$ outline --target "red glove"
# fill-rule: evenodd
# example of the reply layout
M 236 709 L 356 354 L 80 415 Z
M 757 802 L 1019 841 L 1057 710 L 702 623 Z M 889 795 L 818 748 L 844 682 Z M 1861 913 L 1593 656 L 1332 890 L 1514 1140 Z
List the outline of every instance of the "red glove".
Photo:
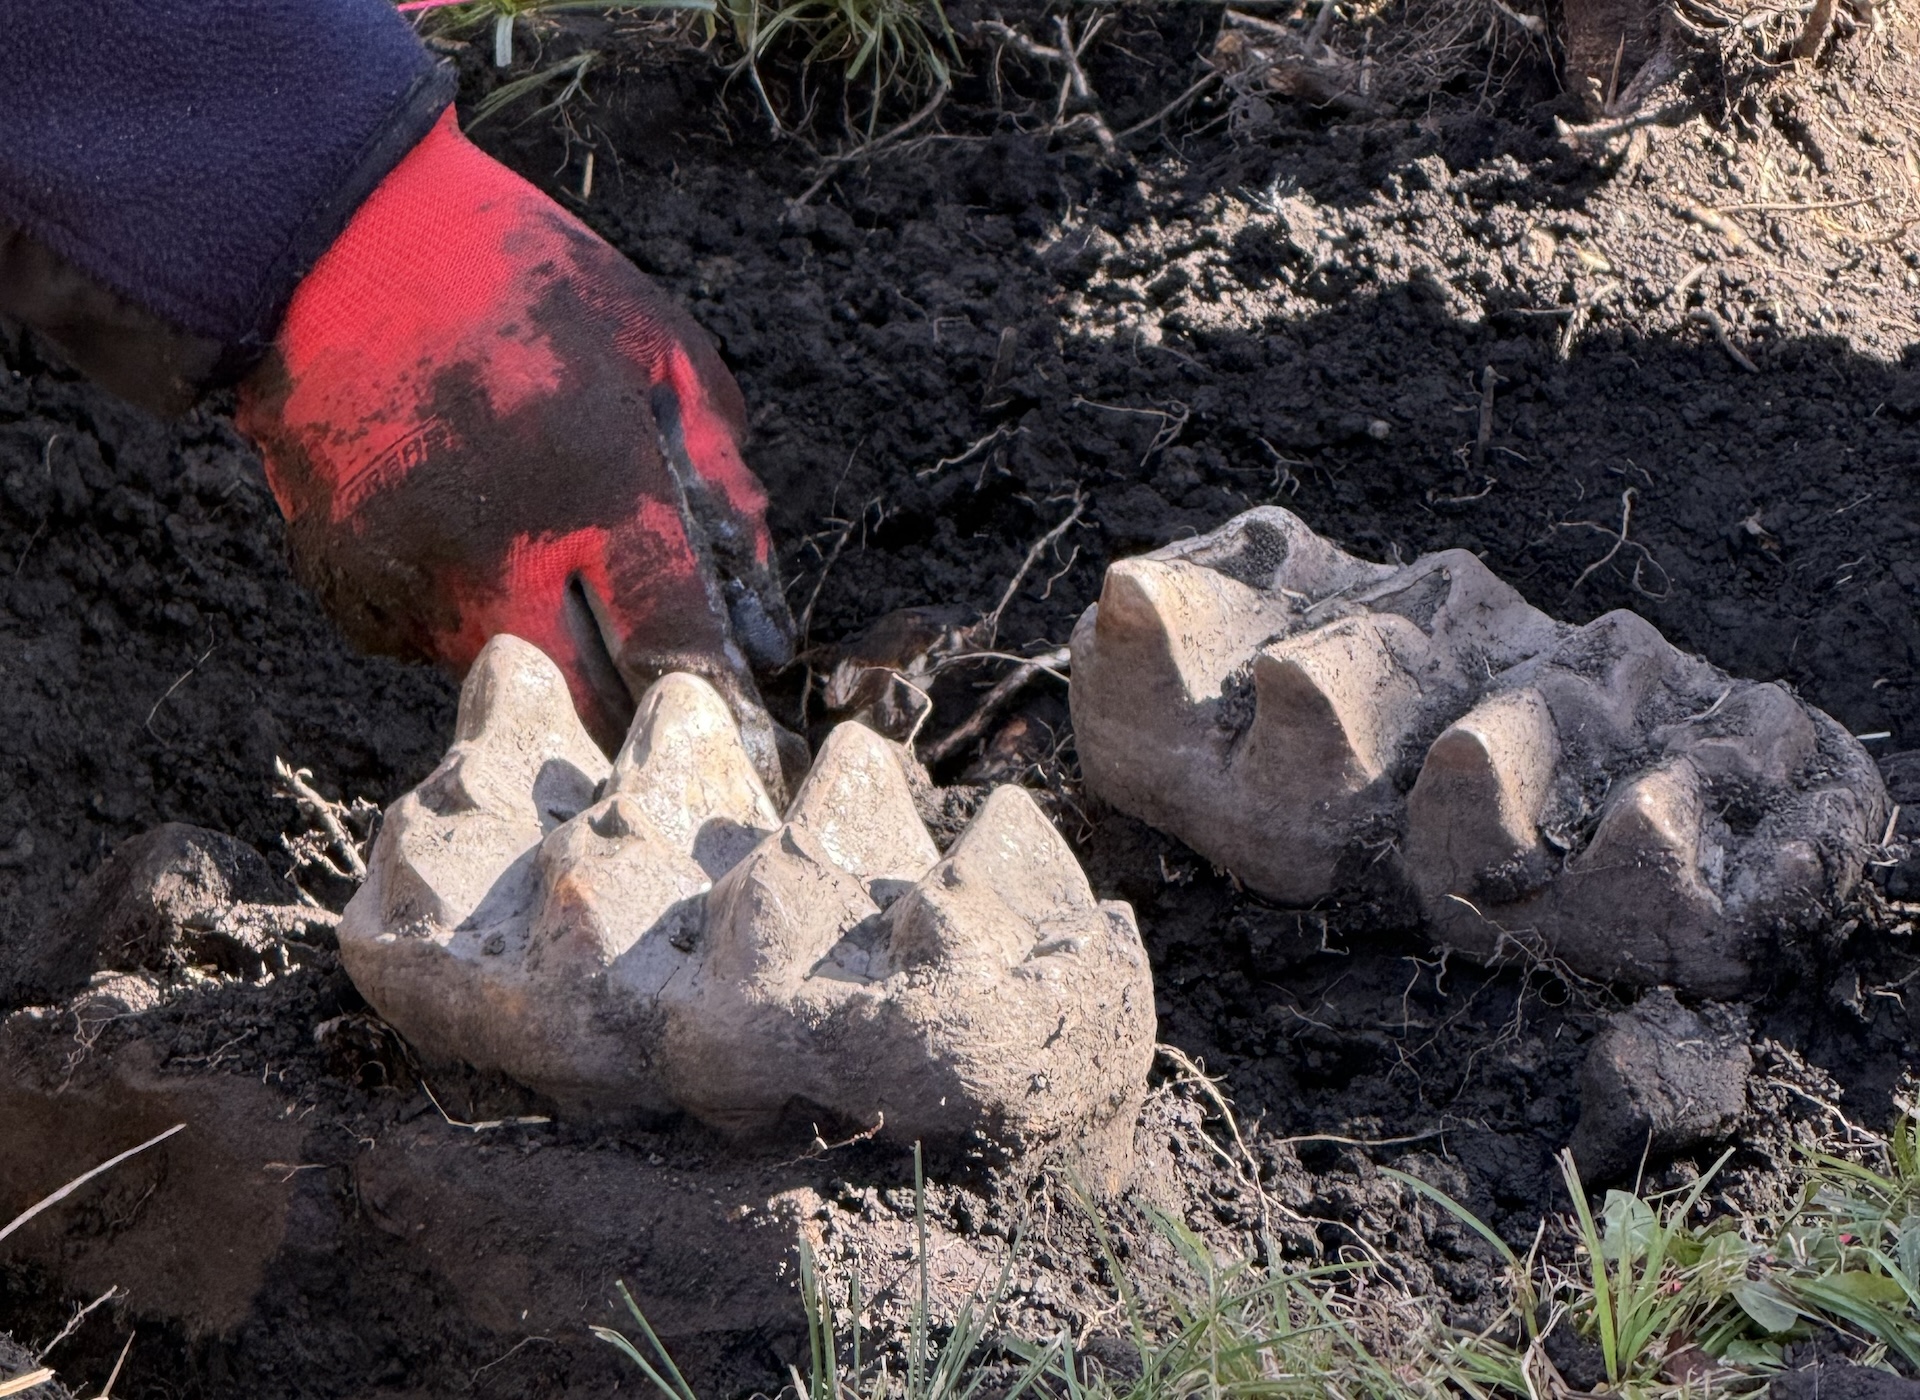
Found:
M 792 625 L 773 570 L 763 490 L 739 453 L 746 425 L 742 395 L 705 335 L 652 282 L 567 212 L 467 142 L 449 111 L 373 192 L 296 291 L 269 356 L 242 385 L 238 425 L 260 445 L 271 487 L 287 520 L 296 570 L 355 644 L 394 655 L 430 659 L 461 675 L 490 636 L 507 631 L 539 646 L 565 670 L 579 711 L 602 745 L 617 745 L 641 691 L 666 670 L 693 670 L 718 685 L 740 717 L 763 773 L 778 786 L 777 731 L 760 704 L 749 667 L 787 659 Z

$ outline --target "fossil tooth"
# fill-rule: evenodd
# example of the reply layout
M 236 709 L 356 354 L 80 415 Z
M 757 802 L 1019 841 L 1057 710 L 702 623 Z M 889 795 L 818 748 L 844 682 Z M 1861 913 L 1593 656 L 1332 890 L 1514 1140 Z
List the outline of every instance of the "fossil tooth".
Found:
M 1620 610 L 1578 627 L 1552 621 L 1465 551 L 1443 551 L 1398 567 L 1353 560 L 1282 509 L 1244 514 L 1212 534 L 1111 566 L 1101 597 L 1074 628 L 1070 698 L 1082 770 L 1091 794 L 1174 835 L 1266 897 L 1300 905 L 1343 895 L 1416 899 L 1439 941 L 1485 957 L 1517 946 L 1584 977 L 1676 984 L 1712 996 L 1733 995 L 1764 971 L 1767 941 L 1800 936 L 1854 889 L 1889 809 L 1885 788 L 1865 751 L 1838 725 L 1780 687 L 1736 679 L 1670 645 L 1645 618 Z
M 397 802 L 340 932 L 342 959 L 364 996 L 430 1060 L 461 1060 L 520 1079 L 572 1111 L 616 1115 L 684 1111 L 734 1135 L 776 1134 L 790 1118 L 877 1126 L 899 1141 L 996 1138 L 1011 1148 L 1080 1144 L 1109 1175 L 1125 1159 L 1155 1035 L 1150 974 L 1127 906 L 1097 902 L 1066 844 L 1024 791 L 997 789 L 944 859 L 917 815 L 903 750 L 856 724 L 835 729 L 784 816 L 773 807 L 723 699 L 701 679 L 670 674 L 646 692 L 623 750 L 609 767 L 574 720 L 557 670 L 530 646 L 505 637 L 488 645 L 463 693 L 457 744 L 431 780 Z

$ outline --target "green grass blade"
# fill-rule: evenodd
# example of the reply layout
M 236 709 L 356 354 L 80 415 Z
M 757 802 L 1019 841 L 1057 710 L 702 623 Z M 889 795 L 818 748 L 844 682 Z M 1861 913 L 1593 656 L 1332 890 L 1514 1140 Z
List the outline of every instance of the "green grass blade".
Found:
M 1527 1269 L 1513 1249 L 1489 1226 L 1463 1204 L 1435 1186 L 1398 1169 L 1381 1167 L 1382 1174 L 1398 1182 L 1442 1207 L 1491 1245 L 1509 1268 L 1522 1318 L 1530 1339 L 1539 1336 L 1537 1296 Z
M 655 1383 L 663 1392 L 680 1400 L 698 1400 L 623 1281 L 618 1281 L 616 1287 L 629 1311 L 657 1356 L 672 1384 L 656 1379 Z M 657 1376 L 652 1367 L 646 1365 L 643 1360 L 642 1364 L 651 1376 Z
M 1618 1347 L 1605 1248 L 1594 1220 L 1570 1149 L 1562 1149 L 1558 1158 L 1564 1182 L 1574 1204 L 1579 1231 L 1589 1256 L 1594 1306 L 1595 1328 L 1602 1350 L 1606 1372 L 1610 1382 L 1617 1385 L 1620 1380 Z
M 928 1352 L 930 1345 L 930 1285 L 922 1144 L 916 1141 L 913 1148 L 914 1194 L 918 1296 L 913 1310 L 909 1351 L 908 1400 L 927 1400 L 926 1383 Z

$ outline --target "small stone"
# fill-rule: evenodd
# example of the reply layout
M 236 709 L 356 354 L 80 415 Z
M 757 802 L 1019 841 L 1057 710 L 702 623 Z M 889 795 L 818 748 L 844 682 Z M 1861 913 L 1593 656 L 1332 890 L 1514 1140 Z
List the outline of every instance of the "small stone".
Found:
M 168 823 L 123 842 L 80 887 L 64 916 L 52 922 L 48 933 L 24 957 L 21 980 L 34 994 L 57 995 L 77 990 L 100 971 L 170 973 L 191 965 L 226 976 L 258 977 L 271 951 L 230 917 L 237 905 L 294 905 L 295 893 L 254 849 L 226 834 L 182 823 Z
M 1746 1090 L 1752 1064 L 1744 1010 L 1708 1003 L 1698 1013 L 1683 1006 L 1670 988 L 1657 988 L 1644 995 L 1632 1008 L 1612 1016 L 1591 1045 L 1580 1075 L 1581 1114 L 1570 1146 L 1583 1179 L 1590 1183 L 1619 1181 L 1633 1174 L 1643 1157 L 1655 1161 L 1726 1138 L 1746 1110 Z

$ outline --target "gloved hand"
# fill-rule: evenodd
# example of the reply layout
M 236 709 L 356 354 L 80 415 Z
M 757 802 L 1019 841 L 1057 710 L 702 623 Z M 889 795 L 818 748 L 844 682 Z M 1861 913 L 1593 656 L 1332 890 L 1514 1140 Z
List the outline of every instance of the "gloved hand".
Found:
M 779 744 L 799 742 L 769 720 L 750 669 L 786 660 L 793 628 L 773 568 L 762 487 L 743 462 L 744 400 L 707 338 L 652 282 L 567 212 L 467 142 L 450 111 L 374 190 L 297 289 L 268 357 L 242 384 L 238 425 L 260 445 L 271 487 L 287 520 L 296 570 L 355 644 L 389 654 L 430 659 L 461 675 L 490 636 L 507 631 L 539 646 L 563 668 L 587 727 L 604 746 L 617 745 L 641 691 L 666 670 L 692 670 L 716 684 L 743 722 L 764 777 L 780 789 Z

